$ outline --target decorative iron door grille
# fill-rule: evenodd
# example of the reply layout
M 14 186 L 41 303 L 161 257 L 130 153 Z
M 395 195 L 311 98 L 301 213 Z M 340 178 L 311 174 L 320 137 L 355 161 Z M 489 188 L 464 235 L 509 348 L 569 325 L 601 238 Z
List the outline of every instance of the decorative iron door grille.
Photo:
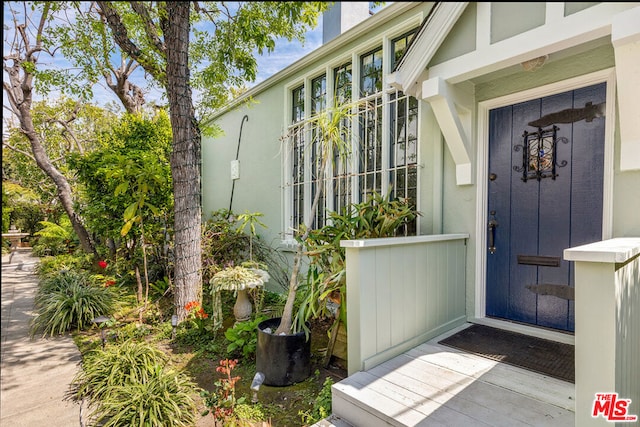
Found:
M 557 176 L 556 167 L 563 167 L 567 165 L 567 160 L 557 163 L 557 144 L 559 140 L 564 143 L 568 143 L 567 138 L 557 138 L 558 127 L 554 125 L 550 128 L 546 129 L 539 128 L 536 132 L 523 131 L 523 145 L 518 144 L 513 147 L 515 151 L 523 150 L 523 155 L 522 166 L 513 166 L 514 170 L 523 174 L 522 179 L 525 183 L 530 179 L 535 179 L 539 181 L 544 178 L 551 177 L 554 181 Z

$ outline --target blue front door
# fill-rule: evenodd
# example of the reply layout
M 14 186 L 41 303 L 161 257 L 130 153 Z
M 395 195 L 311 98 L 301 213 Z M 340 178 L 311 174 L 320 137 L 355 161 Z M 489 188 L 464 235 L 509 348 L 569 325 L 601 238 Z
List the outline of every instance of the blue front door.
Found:
M 603 185 L 606 83 L 596 85 L 496 109 L 490 111 L 488 197 L 486 316 L 566 331 L 574 331 L 574 273 L 572 264 L 562 259 L 563 249 L 602 239 Z

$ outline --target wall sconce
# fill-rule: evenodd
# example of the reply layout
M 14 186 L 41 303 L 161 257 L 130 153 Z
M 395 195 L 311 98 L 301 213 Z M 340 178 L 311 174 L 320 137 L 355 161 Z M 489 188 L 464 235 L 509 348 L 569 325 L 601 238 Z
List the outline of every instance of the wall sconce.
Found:
M 521 65 L 524 71 L 531 72 L 533 72 L 538 70 L 543 67 L 543 66 L 548 58 L 548 55 L 544 55 L 527 61 L 522 62 Z

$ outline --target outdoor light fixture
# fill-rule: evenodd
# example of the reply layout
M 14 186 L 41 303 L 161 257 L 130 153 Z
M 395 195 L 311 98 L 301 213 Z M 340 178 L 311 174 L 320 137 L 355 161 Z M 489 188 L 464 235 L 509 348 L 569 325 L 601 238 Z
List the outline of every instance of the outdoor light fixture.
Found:
M 253 390 L 252 403 L 257 403 L 258 401 L 258 393 L 259 389 L 263 382 L 265 378 L 265 375 L 261 372 L 256 372 L 256 373 L 252 381 L 250 388 Z
M 175 314 L 173 314 L 171 320 L 171 324 L 173 328 L 172 333 L 172 339 L 175 339 L 176 332 L 176 328 L 178 323 L 178 316 Z
M 105 328 L 107 325 L 107 321 L 108 323 L 111 319 L 109 317 L 105 316 L 100 316 L 94 319 L 91 321 L 100 327 L 101 333 L 102 348 L 104 349 L 104 348 L 106 344 L 106 335 Z
M 544 65 L 548 58 L 548 55 L 545 55 L 522 62 L 521 65 L 524 71 L 533 72 L 539 70 Z

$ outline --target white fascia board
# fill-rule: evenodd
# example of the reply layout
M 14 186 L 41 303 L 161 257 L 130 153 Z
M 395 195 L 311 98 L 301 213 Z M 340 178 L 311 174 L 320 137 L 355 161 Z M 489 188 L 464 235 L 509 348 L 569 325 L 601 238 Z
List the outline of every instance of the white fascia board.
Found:
M 428 19 L 424 30 L 417 34 L 416 38 L 395 74 L 393 79 L 394 87 L 402 90 L 406 93 L 411 93 L 416 84 L 418 78 L 434 55 L 467 6 L 469 2 L 438 2 L 434 7 L 436 8 Z
M 616 15 L 613 20 L 611 37 L 615 55 L 618 102 L 618 112 L 621 144 L 620 153 L 620 171 L 640 170 L 640 123 L 639 119 L 640 113 L 640 6 L 628 11 Z
M 639 3 L 601 3 L 582 11 L 552 22 L 488 46 L 481 46 L 477 50 L 429 68 L 429 77 L 438 76 L 450 83 L 454 84 L 509 67 L 537 57 L 546 55 L 585 43 L 611 34 L 611 24 L 613 16 L 629 10 Z

